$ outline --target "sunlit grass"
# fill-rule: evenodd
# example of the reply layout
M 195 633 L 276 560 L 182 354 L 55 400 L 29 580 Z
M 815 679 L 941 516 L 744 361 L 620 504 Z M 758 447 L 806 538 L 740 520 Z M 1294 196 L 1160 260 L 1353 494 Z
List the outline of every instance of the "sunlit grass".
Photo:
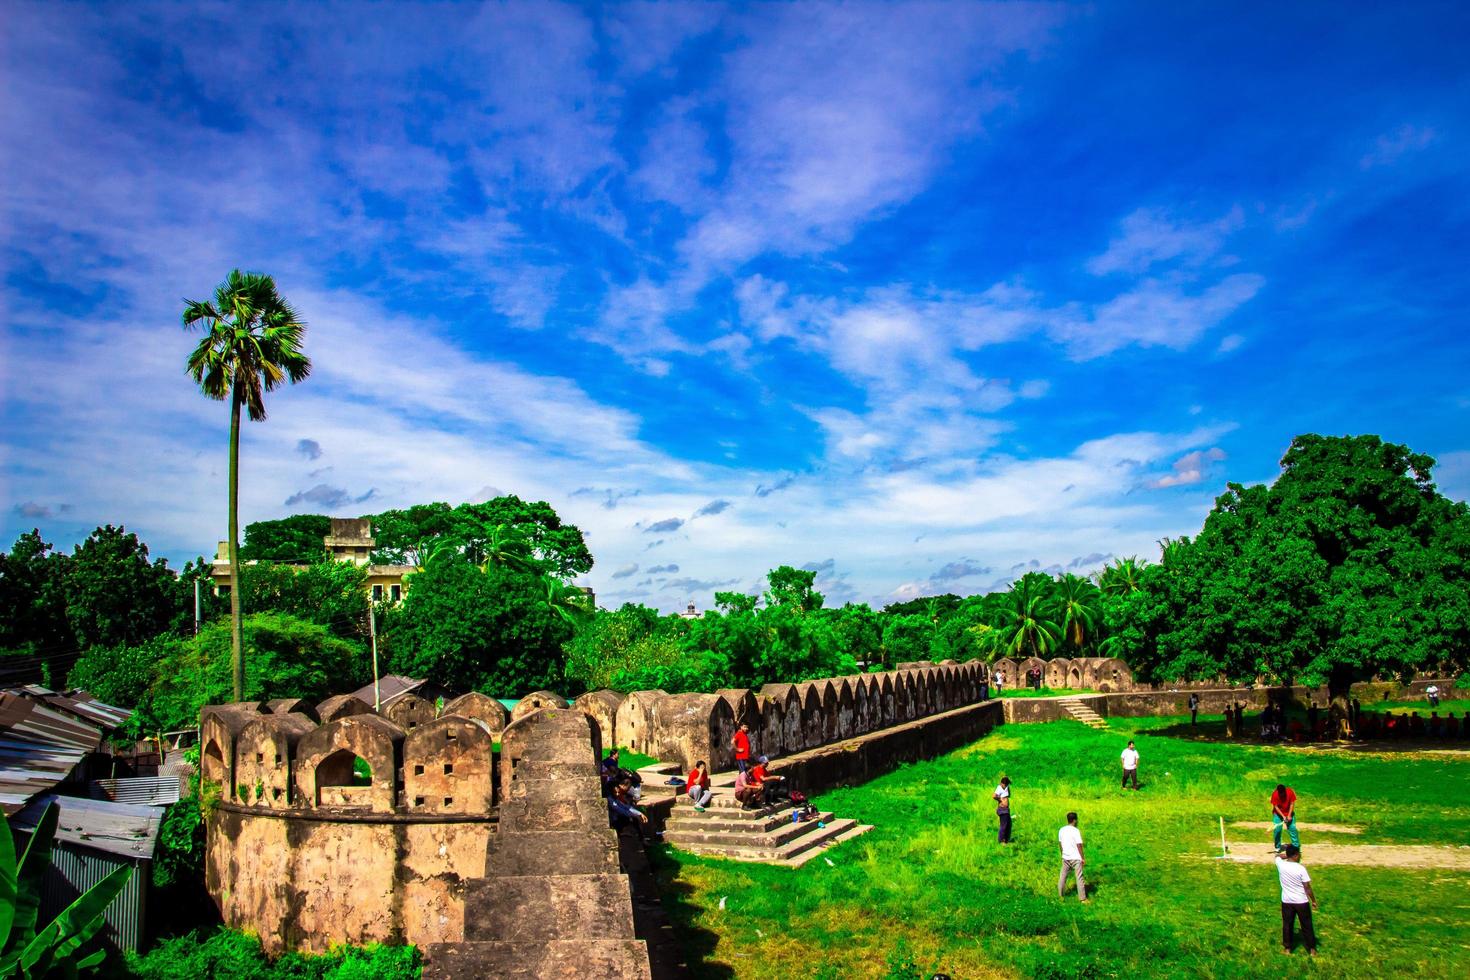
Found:
M 1375 844 L 1470 844 L 1470 755 L 1360 755 L 1171 737 L 1161 732 L 1187 730 L 1178 719 L 1118 720 L 1101 733 L 1071 722 L 1008 727 L 936 761 L 909 766 L 860 787 L 822 794 L 821 808 L 877 825 L 875 830 L 794 870 L 669 854 L 658 862 L 672 914 L 704 977 L 885 977 L 905 958 L 926 971 L 942 969 L 955 978 L 997 975 L 1253 977 L 1305 970 L 1321 976 L 1470 976 L 1470 952 L 1462 938 L 1470 919 L 1470 873 L 1311 865 L 1311 846 L 1327 840 Z M 1320 891 L 1321 956 L 1308 968 L 1304 957 L 1286 961 L 1279 949 L 1279 894 L 1272 865 L 1219 862 L 1219 822 L 1268 820 L 1267 797 L 1278 780 L 1292 784 L 1301 796 L 1300 819 L 1364 827 L 1361 837 L 1302 833 L 1305 858 Z M 1078 810 L 1088 849 L 1087 875 L 1096 900 L 1086 907 L 1056 900 L 1057 831 L 1068 809 Z M 1002 772 L 1013 779 L 1016 844 L 997 846 L 991 791 Z M 1118 754 L 1130 736 L 1140 743 L 1143 791 L 1120 790 Z M 1269 831 L 1231 831 L 1232 848 L 1270 847 Z

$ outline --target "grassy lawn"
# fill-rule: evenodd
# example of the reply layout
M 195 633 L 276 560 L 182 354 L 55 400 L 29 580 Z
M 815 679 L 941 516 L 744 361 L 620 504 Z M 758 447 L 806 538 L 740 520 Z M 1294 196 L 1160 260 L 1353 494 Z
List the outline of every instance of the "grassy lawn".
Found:
M 667 906 L 699 977 L 927 977 L 937 969 L 955 977 L 1258 977 L 1298 973 L 1330 977 L 1470 975 L 1470 872 L 1311 864 L 1313 843 L 1470 844 L 1470 755 L 1349 752 L 1263 746 L 1172 736 L 1189 725 L 1170 719 L 1115 720 L 1109 731 L 1096 732 L 1074 722 L 1004 726 L 983 740 L 937 760 L 904 768 L 861 787 L 822 794 L 821 808 L 877 825 L 875 830 L 795 870 L 701 858 L 665 848 L 656 859 Z M 1322 904 L 1316 922 L 1322 949 L 1311 963 L 1301 950 L 1288 960 L 1280 950 L 1279 892 L 1274 865 L 1219 862 L 1219 822 L 1269 820 L 1269 792 L 1281 780 L 1299 793 L 1299 821 L 1362 826 L 1362 835 L 1301 832 L 1305 860 Z M 1090 905 L 1056 899 L 1057 831 L 1068 809 L 1077 809 L 1087 846 Z M 997 846 L 991 792 L 1001 773 L 1012 776 L 1015 845 Z M 1118 789 L 1118 754 L 1131 736 L 1139 741 L 1143 789 L 1135 794 Z M 1230 833 L 1233 851 L 1270 850 L 1270 831 L 1237 829 Z
M 1044 687 L 1039 689 L 1024 688 L 1005 688 L 999 691 L 992 691 L 996 697 L 1005 698 L 1038 698 L 1077 695 L 1091 695 L 1099 693 L 1091 690 L 1061 688 L 1057 689 Z

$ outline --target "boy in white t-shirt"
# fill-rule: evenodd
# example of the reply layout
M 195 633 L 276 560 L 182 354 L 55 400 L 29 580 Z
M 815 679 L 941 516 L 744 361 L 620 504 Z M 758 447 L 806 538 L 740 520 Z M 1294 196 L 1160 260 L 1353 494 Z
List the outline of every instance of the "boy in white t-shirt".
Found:
M 1138 790 L 1137 772 L 1139 761 L 1139 754 L 1136 750 L 1134 741 L 1130 740 L 1121 755 L 1123 771 L 1122 782 L 1122 788 L 1128 788 L 1131 779 L 1132 790 Z
M 1292 953 L 1294 920 L 1300 919 L 1303 944 L 1310 955 L 1315 956 L 1317 946 L 1312 921 L 1312 911 L 1317 905 L 1308 872 L 1300 863 L 1300 848 L 1294 844 L 1289 844 L 1282 855 L 1275 858 L 1281 889 L 1281 907 L 1283 938 L 1283 949 L 1287 954 Z
M 1062 868 L 1058 884 L 1059 898 L 1064 898 L 1067 878 L 1069 873 L 1075 876 L 1078 896 L 1082 903 L 1087 903 L 1086 886 L 1083 873 L 1084 857 L 1084 849 L 1082 837 L 1077 825 L 1078 817 L 1076 812 L 1068 812 L 1066 825 L 1059 830 L 1058 837 L 1062 860 Z

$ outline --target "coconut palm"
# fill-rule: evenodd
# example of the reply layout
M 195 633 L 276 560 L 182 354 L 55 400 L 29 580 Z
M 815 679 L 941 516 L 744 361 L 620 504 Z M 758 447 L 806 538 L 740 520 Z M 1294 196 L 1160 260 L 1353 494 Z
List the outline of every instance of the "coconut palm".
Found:
M 546 574 L 540 577 L 543 594 L 537 602 L 565 621 L 574 625 L 580 622 L 593 612 L 591 599 L 583 589 L 565 582 L 553 575 Z
M 242 272 L 236 269 L 216 288 L 213 301 L 187 301 L 181 319 L 186 330 L 201 325 L 206 333 L 187 359 L 187 370 L 207 398 L 230 401 L 230 427 L 228 489 L 228 553 L 231 578 L 231 634 L 234 698 L 243 699 L 244 675 L 240 573 L 238 557 L 238 477 L 240 421 L 242 407 L 251 421 L 263 421 L 267 414 L 263 395 L 286 382 L 297 383 L 308 377 L 312 364 L 301 348 L 306 326 L 282 297 L 270 275 Z
M 1048 575 L 1038 573 L 1028 573 L 1013 584 L 1008 592 L 999 595 L 991 611 L 993 629 L 984 635 L 994 655 L 1020 655 L 1040 657 L 1053 651 L 1061 641 L 1063 630 L 1053 619 L 1054 598 L 1053 593 L 1054 584 Z
M 1068 572 L 1057 581 L 1054 592 L 1055 618 L 1061 623 L 1066 644 L 1078 652 L 1094 640 L 1102 621 L 1101 594 L 1097 586 L 1087 579 Z
M 1121 558 L 1106 566 L 1097 574 L 1097 584 L 1103 594 L 1112 597 L 1127 595 L 1140 589 L 1143 570 L 1148 563 L 1134 555 L 1127 558 Z

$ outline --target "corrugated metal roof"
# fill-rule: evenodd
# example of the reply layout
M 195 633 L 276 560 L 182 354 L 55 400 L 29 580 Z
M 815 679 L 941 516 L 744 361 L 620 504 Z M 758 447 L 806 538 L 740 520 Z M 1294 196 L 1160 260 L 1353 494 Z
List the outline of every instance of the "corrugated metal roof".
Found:
M 425 680 L 417 680 L 400 675 L 385 675 L 380 678 L 378 686 L 380 692 L 381 704 L 386 705 L 406 694 L 414 692 L 425 684 Z M 351 694 L 370 705 L 374 704 L 374 685 L 369 683 Z
M 172 804 L 180 799 L 181 781 L 179 775 L 175 774 L 155 777 L 134 777 L 93 780 L 91 784 L 91 794 L 94 799 L 108 800 L 131 805 L 157 806 Z
M 30 697 L 8 692 L 0 692 L 0 807 L 8 814 L 16 812 L 38 793 L 46 792 L 69 777 L 78 764 L 100 745 L 103 729 Z
M 137 860 L 151 860 L 164 808 L 46 794 L 37 798 L 9 820 L 12 828 L 29 833 L 38 823 L 47 805 L 53 801 L 61 807 L 55 841 Z
M 98 700 L 87 691 L 76 689 L 64 692 L 55 692 L 36 685 L 27 685 L 20 690 L 28 695 L 42 699 L 51 707 L 74 715 L 106 729 L 121 727 L 132 715 L 132 710 L 107 704 Z

